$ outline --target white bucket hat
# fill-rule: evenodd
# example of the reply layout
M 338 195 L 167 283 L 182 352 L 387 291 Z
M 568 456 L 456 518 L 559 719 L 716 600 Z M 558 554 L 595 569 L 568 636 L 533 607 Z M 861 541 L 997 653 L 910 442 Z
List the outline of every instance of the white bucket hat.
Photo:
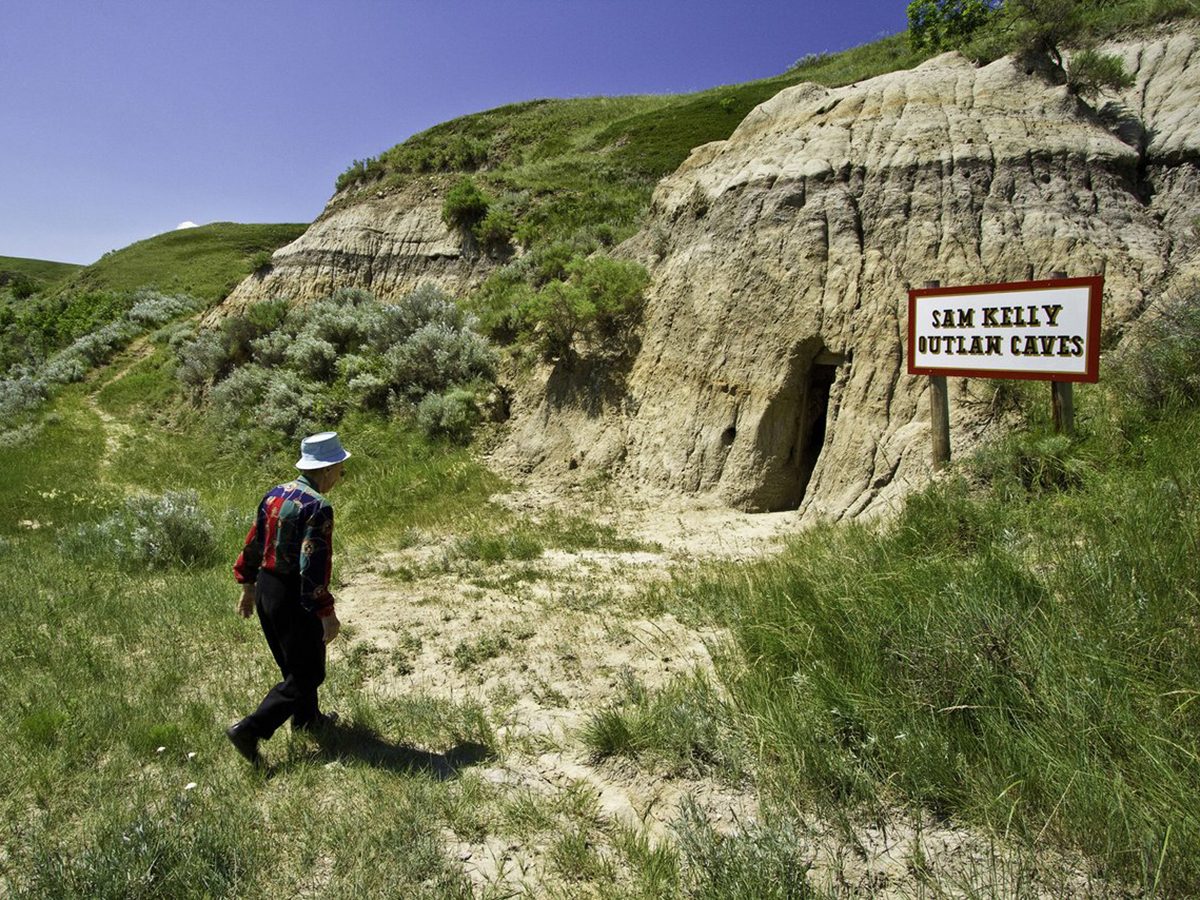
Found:
M 352 455 L 342 447 L 336 432 L 323 432 L 304 438 L 301 443 L 301 457 L 294 466 L 299 470 L 311 470 L 324 468 L 342 462 Z

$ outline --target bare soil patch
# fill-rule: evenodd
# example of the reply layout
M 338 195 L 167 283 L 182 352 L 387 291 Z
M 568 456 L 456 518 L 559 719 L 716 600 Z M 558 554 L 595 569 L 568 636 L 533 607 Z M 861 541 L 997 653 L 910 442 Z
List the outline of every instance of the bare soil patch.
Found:
M 625 758 L 595 759 L 580 735 L 590 717 L 613 702 L 631 679 L 651 690 L 692 672 L 712 672 L 712 650 L 725 636 L 714 628 L 694 628 L 639 601 L 648 587 L 711 561 L 755 558 L 774 552 L 798 523 L 794 514 L 748 515 L 702 502 L 649 503 L 620 498 L 588 503 L 583 497 L 524 490 L 495 499 L 522 516 L 580 513 L 645 542 L 648 550 L 547 550 L 535 559 L 488 564 L 454 558 L 455 534 L 425 535 L 412 546 L 387 548 L 344 575 L 338 603 L 348 638 L 333 645 L 333 665 L 368 664 L 364 688 L 384 697 L 419 694 L 483 706 L 498 737 L 497 757 L 464 776 L 480 779 L 479 802 L 488 806 L 486 833 L 473 835 L 445 829 L 444 842 L 483 896 L 592 895 L 590 888 L 564 871 L 560 843 L 564 830 L 579 827 L 589 835 L 595 859 L 624 873 L 614 845 L 636 833 L 654 845 L 673 840 L 683 804 L 695 804 L 716 831 L 727 834 L 756 825 L 760 801 L 750 778 L 734 784 L 711 775 L 668 771 Z M 1061 859 L 1035 868 L 986 836 L 949 824 L 898 813 L 885 822 L 832 822 L 814 816 L 795 837 L 810 863 L 809 881 L 842 896 L 967 896 L 987 885 L 994 896 L 1061 896 L 1064 888 L 1102 894 Z

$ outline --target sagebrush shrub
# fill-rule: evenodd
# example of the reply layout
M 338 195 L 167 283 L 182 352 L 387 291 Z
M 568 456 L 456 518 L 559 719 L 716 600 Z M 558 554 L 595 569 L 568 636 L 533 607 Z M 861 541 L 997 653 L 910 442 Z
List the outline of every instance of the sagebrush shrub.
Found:
M 287 308 L 278 303 L 261 304 L 217 329 L 201 333 L 179 346 L 177 376 L 197 399 L 207 391 L 214 420 L 220 427 L 273 443 L 335 424 L 347 405 L 411 415 L 423 397 L 495 378 L 496 356 L 487 341 L 474 330 L 474 322 L 449 295 L 427 284 L 391 304 L 379 304 L 367 290 L 341 289 L 323 301 Z M 477 415 L 457 400 L 436 416 L 426 416 L 432 430 L 462 439 L 464 423 L 477 421 Z
M 231 432 L 246 436 L 256 431 L 265 431 L 276 437 L 290 440 L 314 429 L 319 392 L 317 385 L 286 369 L 267 369 L 253 364 L 240 367 L 213 388 L 210 394 L 210 410 L 218 424 Z
M 22 375 L 15 378 L 0 380 L 0 419 L 10 419 L 26 411 L 36 408 L 48 398 L 47 384 L 42 380 L 28 375 Z
M 418 426 L 428 436 L 434 438 L 444 438 L 457 443 L 466 443 L 475 425 L 479 422 L 480 416 L 474 393 L 465 389 L 454 389 L 444 394 L 430 394 L 424 397 L 418 405 L 416 416 Z
M 218 331 L 207 330 L 199 333 L 189 340 L 185 340 L 177 350 L 178 367 L 176 376 L 180 382 L 194 393 L 204 389 L 215 381 L 226 360 L 225 346 Z
M 239 430 L 249 425 L 249 420 L 254 410 L 261 404 L 272 376 L 269 370 L 257 365 L 246 365 L 237 369 L 226 378 L 214 386 L 209 395 L 210 410 L 221 426 L 234 430 Z
M 292 340 L 283 355 L 291 368 L 305 375 L 318 380 L 328 380 L 333 373 L 337 361 L 338 351 L 332 342 L 304 333 Z
M 454 329 L 442 323 L 430 323 L 417 330 L 408 339 L 394 347 L 385 356 L 386 372 L 388 379 L 398 392 L 414 400 L 431 392 L 437 391 L 450 385 L 467 383 L 479 379 L 492 379 L 496 357 L 484 340 L 472 331 Z
M 72 354 L 57 354 L 45 363 L 42 371 L 42 375 L 46 382 L 52 384 L 65 384 L 76 383 L 83 380 L 90 368 L 89 364 L 80 356 Z
M 422 327 L 432 324 L 441 324 L 452 330 L 461 330 L 469 325 L 463 312 L 454 300 L 436 287 L 426 284 L 392 304 L 388 304 L 379 308 L 377 316 L 372 320 L 369 338 L 371 347 L 382 352 L 407 339 Z
M 389 385 L 384 379 L 377 375 L 365 372 L 348 380 L 347 387 L 352 401 L 366 408 L 380 410 L 386 409 L 389 392 Z
M 187 295 L 166 295 L 153 291 L 143 289 L 134 293 L 134 304 L 126 314 L 126 319 L 145 328 L 162 325 L 186 313 L 195 311 L 199 306 L 199 301 Z
M 119 510 L 99 522 L 80 526 L 63 538 L 64 548 L 77 555 L 92 555 L 99 552 L 110 553 L 124 565 L 149 568 L 200 565 L 213 562 L 217 554 L 215 531 L 211 521 L 201 509 L 197 492 L 190 491 L 169 491 L 159 496 L 140 496 L 128 498 Z
M 291 373 L 285 371 L 270 379 L 256 414 L 255 423 L 270 432 L 284 435 L 291 441 L 317 429 L 317 408 L 319 404 L 320 391 L 318 386 Z
M 282 365 L 287 359 L 288 350 L 293 340 L 292 336 L 282 330 L 277 330 L 254 340 L 251 344 L 252 356 L 255 362 L 265 366 L 275 366 Z

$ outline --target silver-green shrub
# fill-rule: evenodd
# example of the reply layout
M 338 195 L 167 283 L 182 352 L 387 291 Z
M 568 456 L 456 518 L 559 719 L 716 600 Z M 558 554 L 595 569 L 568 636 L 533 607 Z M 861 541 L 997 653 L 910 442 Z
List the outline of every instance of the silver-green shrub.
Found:
M 389 384 L 381 377 L 367 371 L 350 379 L 346 385 L 352 401 L 366 408 L 382 410 L 386 408 L 389 394 Z
M 129 497 L 118 510 L 99 522 L 79 526 L 63 538 L 64 549 L 77 556 L 88 556 L 101 552 L 110 554 L 123 564 L 131 567 L 160 568 L 209 564 L 215 560 L 217 551 L 215 531 L 211 521 L 200 507 L 197 492 L 190 491 L 170 491 L 158 496 Z
M 424 395 L 444 389 L 449 386 L 465 384 L 478 380 L 489 380 L 494 377 L 496 356 L 484 338 L 466 328 L 456 329 L 444 322 L 432 322 L 418 329 L 407 339 L 389 350 L 384 359 L 386 377 L 397 392 L 415 401 Z
M 466 443 L 475 425 L 479 423 L 480 415 L 474 394 L 467 389 L 455 388 L 443 394 L 428 394 L 417 406 L 416 417 L 419 428 L 429 437 L 444 438 L 457 443 Z
M 0 380 L 0 419 L 9 420 L 21 413 L 38 407 L 48 396 L 47 382 L 24 373 L 14 378 Z
M 256 424 L 272 433 L 285 435 L 291 440 L 318 429 L 317 409 L 320 401 L 320 387 L 290 372 L 274 373 L 269 382 L 256 416 Z
M 134 304 L 126 314 L 125 319 L 144 328 L 162 325 L 177 318 L 185 313 L 195 311 L 199 306 L 199 301 L 187 295 L 166 295 L 147 290 L 140 290 L 134 294 Z
M 254 361 L 265 366 L 278 366 L 286 363 L 288 350 L 294 337 L 284 330 L 279 329 L 252 341 L 251 344 Z
M 425 396 L 434 395 L 420 424 L 429 432 L 464 440 L 479 417 L 471 389 L 494 379 L 497 360 L 491 345 L 475 331 L 475 321 L 450 297 L 433 286 L 424 286 L 391 304 L 378 304 L 367 291 L 346 288 L 319 302 L 283 309 L 257 323 L 233 317 L 219 328 L 199 334 L 178 349 L 178 377 L 198 401 L 206 393 L 217 425 L 236 433 L 265 432 L 269 442 L 295 437 L 301 431 L 333 426 L 349 405 L 412 415 Z M 244 341 L 231 341 L 230 335 L 250 336 Z
M 338 349 L 331 342 L 307 333 L 303 333 L 292 340 L 284 353 L 284 358 L 292 369 L 309 377 L 320 380 L 328 380 L 333 375 L 338 356 Z

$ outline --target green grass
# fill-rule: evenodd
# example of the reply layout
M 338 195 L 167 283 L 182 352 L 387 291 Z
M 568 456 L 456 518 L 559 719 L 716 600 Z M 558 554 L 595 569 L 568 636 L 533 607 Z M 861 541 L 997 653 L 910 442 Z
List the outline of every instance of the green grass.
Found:
M 36 282 L 41 289 L 51 288 L 81 268 L 78 264 L 5 256 L 0 256 L 0 286 L 13 276 L 23 276 Z
M 911 498 L 898 521 L 881 529 L 863 525 L 821 528 L 800 536 L 780 558 L 680 587 L 678 599 L 731 630 L 733 645 L 717 664 L 748 745 L 758 747 L 761 783 L 784 805 L 879 809 L 899 802 L 973 822 L 1031 849 L 1068 846 L 1082 851 L 1105 876 L 1172 894 L 1189 894 L 1200 882 L 1200 817 L 1192 800 L 1200 788 L 1200 655 L 1194 632 L 1200 617 L 1200 513 L 1200 411 L 1185 408 L 1132 432 L 1093 419 L 1094 434 L 1074 447 L 1081 478 L 1056 485 L 1036 481 L 1020 496 L 1006 474 L 994 488 L 969 490 L 965 479 L 945 481 Z
M 194 228 L 171 231 L 105 254 L 100 260 L 75 272 L 58 286 L 59 293 L 129 292 L 147 286 L 165 293 L 187 293 L 209 302 L 219 301 L 251 272 L 256 255 L 264 251 L 271 252 L 295 239 L 306 230 L 307 224 L 258 224 L 215 223 Z
M 592 714 L 580 735 L 596 760 L 616 755 L 639 759 L 674 776 L 685 774 L 700 775 L 715 773 L 725 780 L 736 783 L 746 775 L 742 766 L 744 751 L 730 729 L 730 710 L 719 698 L 703 672 L 677 678 L 660 689 L 651 692 L 628 676 L 624 682 L 624 695 L 616 702 Z
M 56 398 L 32 444 L 5 450 L 0 473 L 0 556 L 10 593 L 0 650 L 12 663 L 0 688 L 0 726 L 13 742 L 0 765 L 5 836 L 0 841 L 0 892 L 16 897 L 289 896 L 307 890 L 338 896 L 470 897 L 467 881 L 442 850 L 440 831 L 447 823 L 465 827 L 472 803 L 454 768 L 485 758 L 496 739 L 481 707 L 415 695 L 386 703 L 363 692 L 354 665 L 333 663 L 324 693 L 327 704 L 341 709 L 348 725 L 328 747 L 281 733 L 267 750 L 279 775 L 266 781 L 228 750 L 220 729 L 250 709 L 274 676 L 256 627 L 233 616 L 235 588 L 228 570 L 262 490 L 292 472 L 290 456 L 260 460 L 223 452 L 219 437 L 183 417 L 176 426 L 136 417 L 135 393 L 160 391 L 163 373 L 152 355 L 117 382 L 67 386 Z M 403 523 L 440 522 L 463 504 L 483 502 L 478 486 L 492 483 L 467 457 L 425 444 L 396 424 L 363 421 L 352 427 L 355 471 L 338 490 L 338 550 Z M 102 546 L 72 547 L 61 540 L 80 524 L 105 519 L 131 492 L 155 494 L 187 487 L 197 489 L 223 552 L 213 565 L 145 570 L 119 565 Z M 106 454 L 106 429 L 92 405 L 138 426 Z

